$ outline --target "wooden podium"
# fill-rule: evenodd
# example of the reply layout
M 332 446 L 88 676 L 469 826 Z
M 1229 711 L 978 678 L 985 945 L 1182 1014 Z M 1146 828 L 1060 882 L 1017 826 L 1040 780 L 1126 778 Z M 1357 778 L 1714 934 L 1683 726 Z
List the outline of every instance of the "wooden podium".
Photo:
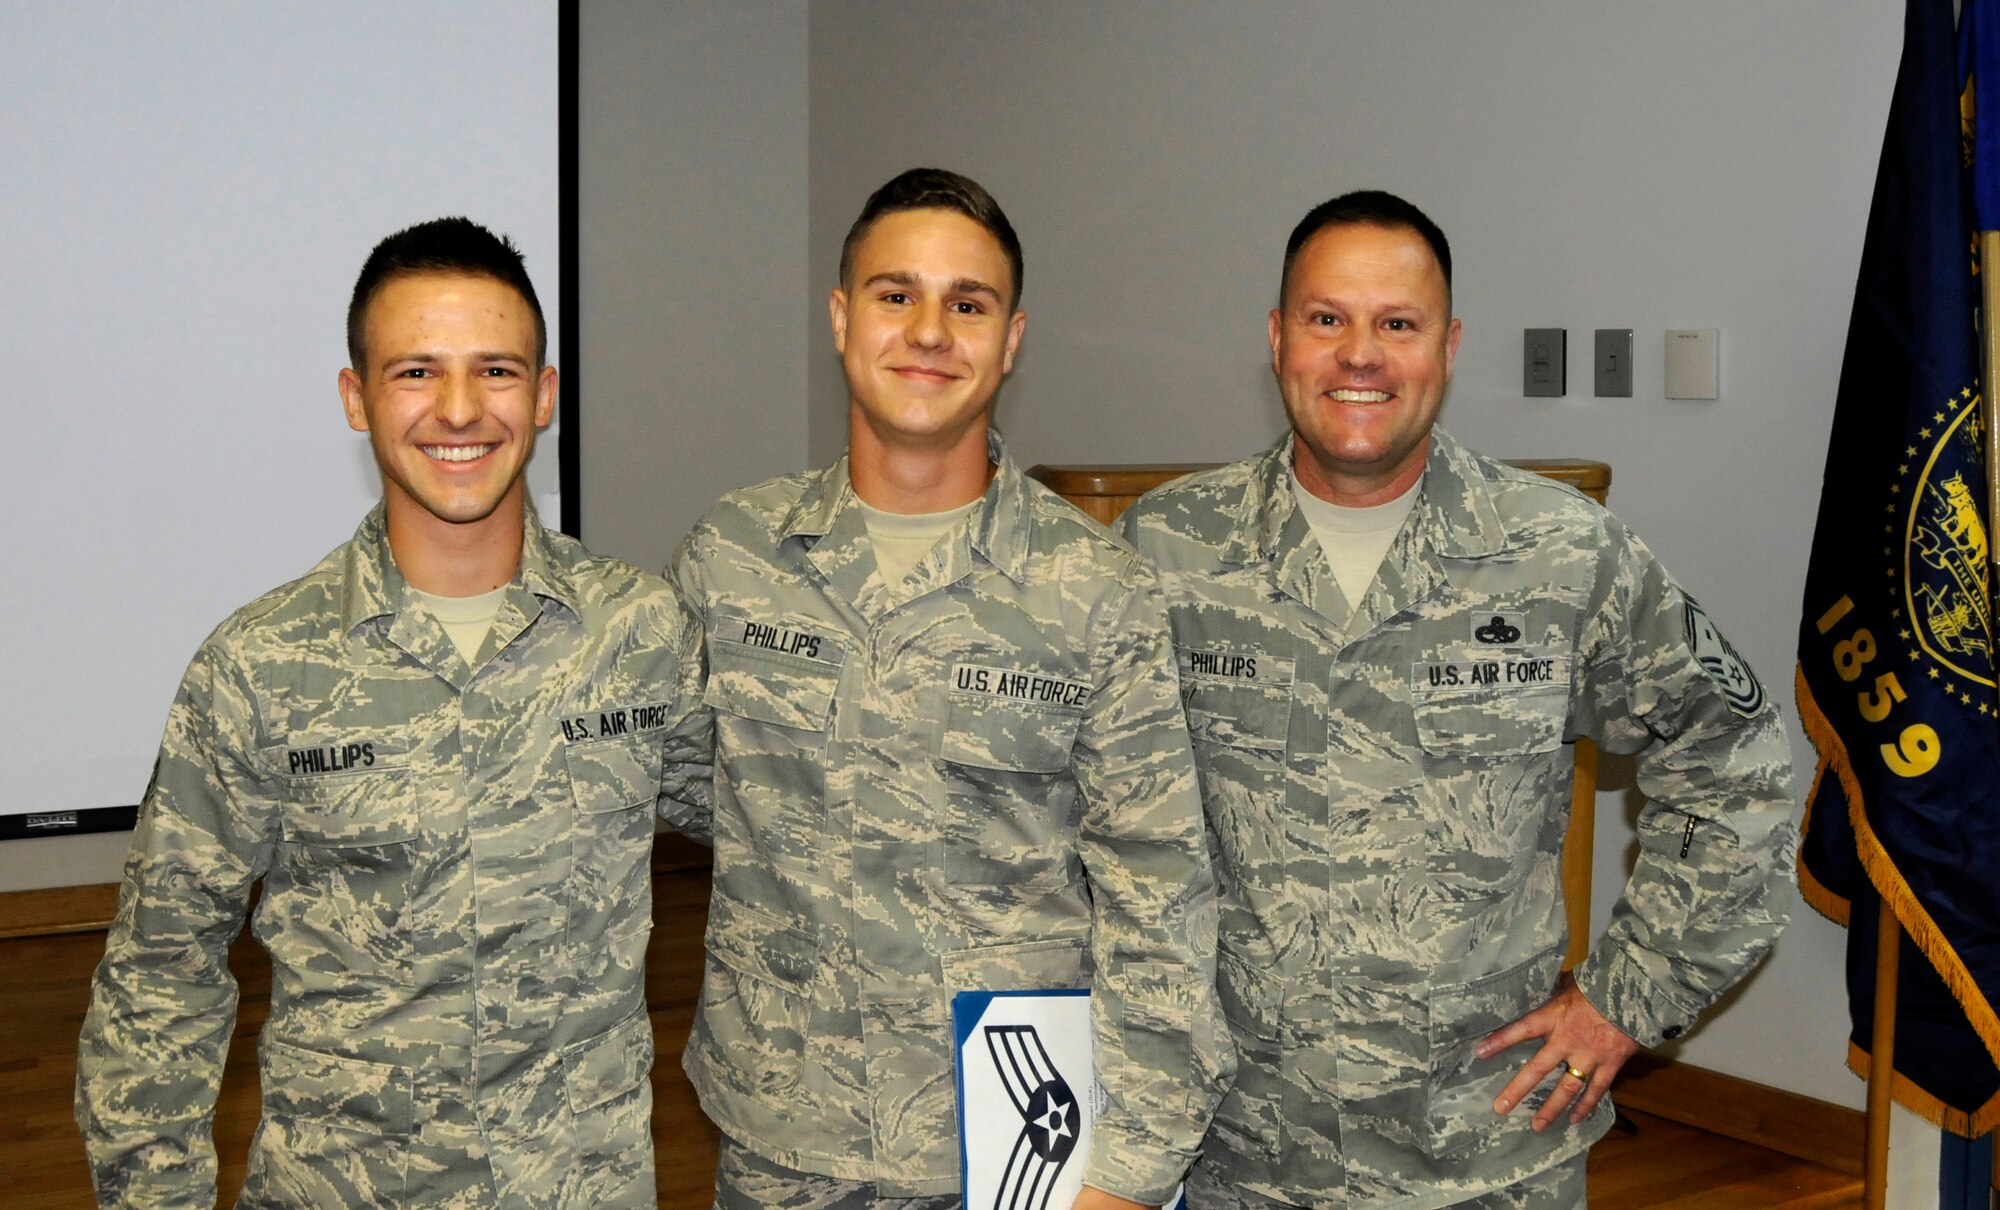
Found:
M 1590 740 L 1576 741 L 1571 811 L 1562 860 L 1562 875 L 1570 939 L 1563 969 L 1572 969 L 1586 954 L 1589 940 L 1598 752 Z M 1216 464 L 1170 464 L 1037 465 L 1025 472 L 1103 524 L 1111 525 L 1129 505 L 1151 488 Z M 1509 460 L 1511 465 L 1567 483 L 1599 503 L 1605 502 L 1611 480 L 1611 467 L 1603 462 L 1574 459 Z

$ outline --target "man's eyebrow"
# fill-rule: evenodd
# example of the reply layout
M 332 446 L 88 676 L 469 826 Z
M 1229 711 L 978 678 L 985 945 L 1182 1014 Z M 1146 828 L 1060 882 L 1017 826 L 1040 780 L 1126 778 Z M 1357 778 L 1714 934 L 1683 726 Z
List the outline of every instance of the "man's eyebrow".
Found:
M 954 292 L 962 294 L 984 294 L 997 301 L 1002 297 L 997 288 L 977 279 L 967 278 L 959 278 L 952 283 L 952 288 Z
M 1342 301 L 1323 294 L 1308 294 L 1299 298 L 1298 305 L 1302 307 L 1320 307 L 1330 309 L 1340 309 L 1346 306 Z M 1383 303 L 1371 308 L 1379 312 L 1421 312 L 1424 305 L 1413 298 Z
M 382 362 L 384 369 L 405 366 L 429 366 L 439 364 L 443 359 L 439 354 L 432 352 L 411 352 L 391 356 Z M 508 363 L 524 367 L 530 364 L 530 359 L 518 353 L 506 350 L 481 350 L 469 354 L 469 360 L 480 363 Z
M 881 285 L 895 285 L 913 289 L 918 284 L 915 274 L 905 271 L 890 271 L 875 274 L 862 284 L 864 289 L 871 288 Z

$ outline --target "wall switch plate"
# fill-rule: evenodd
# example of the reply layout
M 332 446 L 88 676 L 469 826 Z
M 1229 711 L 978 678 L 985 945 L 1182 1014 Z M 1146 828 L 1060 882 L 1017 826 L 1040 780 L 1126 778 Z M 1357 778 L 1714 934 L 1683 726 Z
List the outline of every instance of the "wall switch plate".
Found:
M 1559 397 L 1565 394 L 1565 372 L 1566 330 L 1560 328 L 1524 329 L 1524 395 L 1530 397 Z
M 1665 397 L 1673 399 L 1715 399 L 1719 397 L 1719 329 L 1669 330 L 1665 333 Z
M 1595 333 L 1594 394 L 1599 397 L 1631 397 L 1633 393 L 1633 376 L 1632 363 L 1633 331 L 1629 329 L 1596 329 Z

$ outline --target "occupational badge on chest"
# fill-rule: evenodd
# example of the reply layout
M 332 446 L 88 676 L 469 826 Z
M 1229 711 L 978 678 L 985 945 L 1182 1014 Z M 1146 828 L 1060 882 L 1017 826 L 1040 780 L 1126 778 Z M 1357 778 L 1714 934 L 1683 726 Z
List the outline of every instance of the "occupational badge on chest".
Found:
M 1527 630 L 1527 619 L 1525 613 L 1481 610 L 1474 613 L 1469 622 L 1469 641 L 1476 645 L 1488 647 L 1505 647 L 1519 644 Z

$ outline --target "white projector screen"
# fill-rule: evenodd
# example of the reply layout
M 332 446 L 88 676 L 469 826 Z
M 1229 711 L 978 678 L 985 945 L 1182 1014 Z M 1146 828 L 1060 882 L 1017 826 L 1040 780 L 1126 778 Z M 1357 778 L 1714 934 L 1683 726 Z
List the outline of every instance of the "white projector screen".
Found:
M 517 240 L 548 316 L 552 360 L 560 344 L 559 7 L 551 0 L 463 0 L 138 4 L 123 0 L 0 1 L 0 325 L 8 350 L 0 487 L 5 506 L 4 590 L 0 595 L 0 836 L 91 830 L 90 818 L 139 801 L 180 672 L 204 636 L 236 607 L 302 572 L 350 533 L 379 490 L 365 438 L 344 425 L 334 381 L 345 360 L 344 311 L 355 274 L 373 243 L 403 225 L 463 213 Z M 547 524 L 561 519 L 555 429 L 539 445 L 529 483 Z

